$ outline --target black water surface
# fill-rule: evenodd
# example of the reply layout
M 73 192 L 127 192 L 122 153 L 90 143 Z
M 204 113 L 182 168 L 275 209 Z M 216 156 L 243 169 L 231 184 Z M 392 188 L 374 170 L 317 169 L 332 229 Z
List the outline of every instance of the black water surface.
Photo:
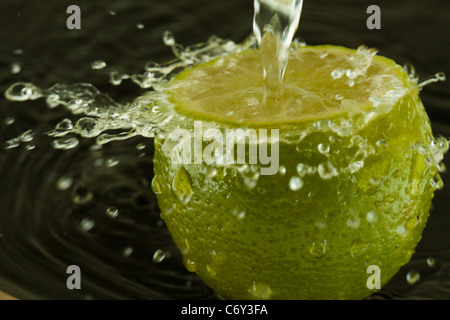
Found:
M 152 160 L 153 148 L 151 140 L 137 137 L 127 141 L 110 143 L 99 150 L 92 150 L 93 141 L 84 138 L 74 150 L 64 151 L 53 149 L 51 139 L 43 134 L 65 117 L 75 118 L 61 107 L 50 110 L 42 100 L 22 103 L 8 101 L 3 96 L 0 100 L 0 144 L 32 128 L 36 134 L 34 140 L 9 150 L 0 149 L 0 290 L 22 299 L 215 299 L 214 293 L 193 274 L 186 271 L 161 219 L 154 195 L 149 188 L 153 173 Z M 165 30 L 173 31 L 178 42 L 187 45 L 205 41 L 211 34 L 239 42 L 252 32 L 253 0 L 124 0 L 68 1 L 2 0 L 0 4 L 0 89 L 2 93 L 15 82 L 29 81 L 43 88 L 59 83 L 89 82 L 119 102 L 127 102 L 145 91 L 127 79 L 119 86 L 110 85 L 108 73 L 112 71 L 130 74 L 141 73 L 148 61 L 166 61 L 174 58 L 169 49 L 163 45 L 162 36 Z M 411 1 L 305 0 L 300 30 L 296 35 L 310 44 L 330 43 L 355 48 L 362 44 L 379 49 L 380 54 L 392 58 L 401 64 L 412 63 L 422 79 L 442 71 L 450 75 L 450 5 L 448 0 Z M 414 257 L 374 299 L 450 299 L 450 183 L 448 173 L 442 176 L 446 187 L 435 195 L 431 217 Z M 432 122 L 435 135 L 450 137 L 450 89 L 447 81 L 426 86 L 421 96 Z M 82 290 L 68 290 L 66 286 L 68 265 L 78 265 L 82 271 Z M 372 4 L 380 5 L 382 16 L 381 30 L 367 30 L 367 7 Z M 70 30 L 66 28 L 67 6 L 75 4 L 81 8 L 81 30 Z M 406 274 L 411 268 L 419 271 L 422 279 L 412 286 L 406 282 Z M 153 262 L 154 252 L 159 249 L 166 253 L 166 258 L 160 263 Z M 72 184 L 62 191 L 58 186 L 61 177 L 72 178 Z M 94 71 L 90 64 L 96 60 L 104 60 L 108 67 Z M 109 217 L 105 212 L 111 206 L 120 210 L 116 218 Z M 95 223 L 87 233 L 82 227 L 86 221 Z M 431 256 L 437 262 L 430 268 L 425 261 Z M 135 148 L 142 143 L 146 148 Z

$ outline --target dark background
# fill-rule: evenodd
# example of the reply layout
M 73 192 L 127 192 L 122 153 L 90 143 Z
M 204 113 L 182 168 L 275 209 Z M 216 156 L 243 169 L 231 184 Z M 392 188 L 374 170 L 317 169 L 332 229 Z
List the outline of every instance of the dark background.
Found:
M 148 187 L 152 177 L 152 141 L 141 138 L 107 145 L 96 153 L 90 150 L 93 141 L 86 139 L 73 151 L 56 151 L 51 146 L 51 140 L 43 134 L 65 117 L 74 118 L 62 108 L 50 110 L 42 100 L 22 103 L 8 101 L 2 96 L 0 100 L 0 144 L 32 128 L 37 133 L 33 141 L 10 150 L 0 149 L 0 290 L 25 299 L 215 299 L 213 293 L 193 274 L 187 272 L 160 219 L 154 196 Z M 109 83 L 109 71 L 131 74 L 142 73 L 148 61 L 164 62 L 174 57 L 162 41 L 163 32 L 168 29 L 174 33 L 177 41 L 184 45 L 202 42 L 212 35 L 241 42 L 252 32 L 253 0 L 212 1 L 208 0 L 157 0 L 37 1 L 3 0 L 0 4 L 0 93 L 18 81 L 31 82 L 44 89 L 56 83 L 89 82 L 119 102 L 128 102 L 145 91 L 127 79 L 119 87 Z M 395 60 L 400 64 L 411 63 L 422 80 L 440 71 L 450 75 L 449 49 L 450 45 L 450 5 L 448 0 L 409 1 L 305 0 L 298 36 L 309 44 L 335 44 L 356 48 L 362 44 L 379 49 L 379 53 Z M 450 299 L 450 241 L 449 188 L 445 187 L 435 196 L 431 217 L 414 258 L 374 299 Z M 450 137 L 450 89 L 447 81 L 428 85 L 420 95 L 432 122 L 435 135 Z M 66 287 L 66 267 L 72 264 L 78 264 L 83 271 L 82 290 L 69 291 Z M 372 4 L 380 5 L 382 15 L 381 30 L 368 30 L 366 26 L 366 8 Z M 74 3 L 81 8 L 81 30 L 67 30 L 66 25 L 66 8 Z M 54 187 L 60 176 L 71 176 L 74 182 L 68 190 L 60 191 Z M 120 164 L 114 168 L 96 167 L 95 160 L 112 158 L 120 159 Z M 415 286 L 406 283 L 405 274 L 412 269 L 420 270 L 421 279 Z M 95 226 L 89 233 L 80 230 L 80 221 L 87 217 L 95 221 Z M 153 254 L 159 248 L 168 253 L 166 259 L 159 264 L 152 261 Z M 115 220 L 104 216 L 105 209 L 111 206 L 117 207 L 121 213 Z M 93 194 L 92 200 L 82 205 L 73 202 L 74 195 Z M 92 71 L 91 62 L 99 59 L 107 62 L 107 68 Z M 436 258 L 436 265 L 431 269 L 424 261 L 429 257 Z M 128 247 L 134 248 L 130 257 L 123 257 L 122 250 Z M 139 143 L 145 143 L 144 157 L 135 146 Z M 20 64 L 20 73 L 11 73 L 12 64 Z M 16 120 L 8 126 L 4 120 L 11 117 Z M 444 183 L 449 184 L 448 174 L 443 174 Z M 26 150 L 26 145 L 36 145 L 33 150 Z

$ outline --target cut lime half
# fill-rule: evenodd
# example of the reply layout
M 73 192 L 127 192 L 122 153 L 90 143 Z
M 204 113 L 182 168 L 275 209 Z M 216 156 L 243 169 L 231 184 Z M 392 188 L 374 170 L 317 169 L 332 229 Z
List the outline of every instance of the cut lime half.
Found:
M 195 124 L 201 122 L 203 129 L 214 128 L 226 135 L 226 130 L 241 128 L 247 133 L 254 129 L 260 138 L 261 130 L 278 130 L 280 140 L 245 140 L 246 163 L 225 164 L 216 162 L 195 161 L 192 148 L 190 161 L 175 161 L 174 154 L 179 152 L 180 140 L 169 138 L 170 131 L 156 139 L 154 187 L 163 218 L 176 244 L 183 254 L 186 267 L 197 274 L 223 298 L 232 299 L 363 299 L 388 282 L 401 266 L 409 261 L 425 227 L 434 191 L 441 186 L 437 166 L 448 146 L 446 139 L 433 139 L 429 120 L 419 97 L 419 91 L 402 67 L 366 48 L 355 50 L 333 46 L 294 46 L 285 75 L 283 95 L 265 101 L 260 50 L 249 49 L 227 55 L 184 71 L 167 84 L 163 101 L 156 101 L 152 107 L 160 114 L 166 114 L 174 126 L 195 134 Z M 273 151 L 276 143 L 279 163 L 275 174 L 263 175 L 260 170 L 267 162 L 250 163 L 249 153 L 253 144 Z M 202 135 L 200 139 L 202 156 L 212 142 L 211 136 Z M 194 140 L 184 145 L 194 146 Z

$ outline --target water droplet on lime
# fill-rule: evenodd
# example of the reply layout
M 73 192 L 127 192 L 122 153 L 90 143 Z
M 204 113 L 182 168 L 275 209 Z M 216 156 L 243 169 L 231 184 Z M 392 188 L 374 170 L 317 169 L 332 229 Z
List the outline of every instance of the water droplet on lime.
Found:
M 97 70 L 102 69 L 106 67 L 106 65 L 105 61 L 101 60 L 97 60 L 92 62 L 91 67 L 93 70 Z
M 262 283 L 254 281 L 253 280 L 253 284 L 250 290 L 249 291 L 255 298 L 260 299 L 266 300 L 270 298 L 272 295 L 272 291 L 269 285 Z
M 328 154 L 330 150 L 330 145 L 321 143 L 318 146 L 318 151 L 323 154 Z
M 328 240 L 324 239 L 321 241 L 314 241 L 311 246 L 309 251 L 311 255 L 315 258 L 319 259 L 324 257 L 326 255 L 327 249 L 327 241 Z
M 378 220 L 378 216 L 376 212 L 372 211 L 369 211 L 366 216 L 366 220 L 370 223 L 373 223 L 377 221 Z
M 354 258 L 358 257 L 364 254 L 366 251 L 369 245 L 369 243 L 362 240 L 363 239 L 358 238 L 354 240 L 353 240 L 351 245 L 350 252 L 351 256 Z
M 134 249 L 133 247 L 129 246 L 127 247 L 125 247 L 122 252 L 122 253 L 124 257 L 128 257 L 133 253 Z
M 206 269 L 208 274 L 212 276 L 216 276 L 216 272 L 210 265 L 206 265 Z
M 160 183 L 159 184 L 159 179 L 157 175 L 155 175 L 152 180 L 151 185 L 152 191 L 157 195 L 163 194 L 162 193 L 162 189 Z
M 194 192 L 192 185 L 192 180 L 190 175 L 184 167 L 180 166 L 173 180 L 172 185 L 172 189 L 173 193 L 177 199 L 184 203 L 189 202 L 190 198 Z
M 303 186 L 304 184 L 303 180 L 299 177 L 298 176 L 294 176 L 290 179 L 289 186 L 292 191 L 296 191 L 300 190 Z
M 74 180 L 70 177 L 66 177 L 64 176 L 60 178 L 59 178 L 57 182 L 57 186 L 58 190 L 62 190 L 60 191 L 67 190 L 72 185 L 73 181 Z

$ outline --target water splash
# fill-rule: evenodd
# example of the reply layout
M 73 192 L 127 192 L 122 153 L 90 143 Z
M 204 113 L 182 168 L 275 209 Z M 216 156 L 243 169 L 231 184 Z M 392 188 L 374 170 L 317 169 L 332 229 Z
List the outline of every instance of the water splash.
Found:
M 175 108 L 170 101 L 170 80 L 181 71 L 232 53 L 238 53 L 254 47 L 258 37 L 252 36 L 243 43 L 239 44 L 213 36 L 206 42 L 184 47 L 176 42 L 172 32 L 164 32 L 163 42 L 172 49 L 175 59 L 164 63 L 151 62 L 147 63 L 142 74 L 120 74 L 114 71 L 109 74 L 111 82 L 117 85 L 128 79 L 148 91 L 131 102 L 119 103 L 89 83 L 57 84 L 44 90 L 31 83 L 21 82 L 13 84 L 5 93 L 6 98 L 13 101 L 24 101 L 44 98 L 49 108 L 63 107 L 80 117 L 76 120 L 64 119 L 45 134 L 54 138 L 53 145 L 55 149 L 66 150 L 76 148 L 80 142 L 79 137 L 95 139 L 97 144 L 101 145 L 138 136 L 153 138 L 157 136 L 164 139 L 166 134 L 178 128 L 188 128 L 189 124 L 186 117 L 176 112 L 166 112 Z M 372 144 L 354 134 L 360 127 L 368 124 L 371 118 L 370 112 L 362 123 L 351 119 L 345 119 L 334 121 L 324 119 L 314 123 L 293 141 L 286 137 L 280 138 L 286 142 L 299 144 L 303 139 L 316 132 L 327 132 L 329 137 L 317 145 L 317 151 L 325 157 L 315 165 L 299 164 L 297 168 L 298 177 L 288 182 L 291 190 L 299 190 L 307 181 L 306 176 L 316 174 L 325 180 L 337 177 L 341 174 L 356 173 L 364 167 L 366 158 L 376 153 L 379 148 L 387 147 L 388 143 L 384 139 Z M 353 59 L 348 58 L 348 68 L 333 71 L 331 77 L 344 77 L 349 86 L 363 77 L 375 54 L 375 50 L 361 46 Z M 426 156 L 426 163 L 437 168 L 439 172 L 445 171 L 445 166 L 442 162 L 444 153 L 448 150 L 448 142 L 444 137 L 425 142 L 418 152 Z M 333 151 L 333 143 L 338 139 L 342 142 L 344 138 L 349 141 L 348 148 L 356 148 L 355 154 L 342 167 Z M 240 165 L 237 169 L 244 179 L 245 185 L 250 189 L 257 187 L 259 166 Z M 3 145 L 4 150 L 15 148 L 28 141 L 29 132 L 7 141 Z M 404 93 L 391 90 L 386 97 L 371 101 L 375 107 L 386 102 L 381 99 L 388 99 L 390 103 Z M 413 82 L 419 86 L 420 80 L 411 66 L 405 67 Z M 270 1 L 261 0 L 259 14 L 254 17 L 262 19 L 263 12 Z M 436 189 L 442 188 L 442 183 L 438 177 L 429 182 Z M 298 20 L 301 10 L 301 1 L 295 2 L 298 15 Z M 278 172 L 282 176 L 286 173 L 286 168 L 281 164 Z M 263 20 L 258 20 L 255 27 L 261 31 Z M 371 183 L 375 186 L 380 177 L 373 177 Z M 297 21 L 297 16 L 290 16 L 290 23 Z M 421 82 L 423 86 L 432 82 L 426 80 Z M 442 80 L 444 75 L 440 74 L 436 79 Z M 27 148 L 31 150 L 34 146 L 30 144 Z M 345 104 L 346 99 L 342 99 L 340 103 Z M 159 189 L 155 180 L 155 190 Z M 110 167 L 116 163 L 111 160 Z M 283 9 L 274 8 L 279 11 Z

